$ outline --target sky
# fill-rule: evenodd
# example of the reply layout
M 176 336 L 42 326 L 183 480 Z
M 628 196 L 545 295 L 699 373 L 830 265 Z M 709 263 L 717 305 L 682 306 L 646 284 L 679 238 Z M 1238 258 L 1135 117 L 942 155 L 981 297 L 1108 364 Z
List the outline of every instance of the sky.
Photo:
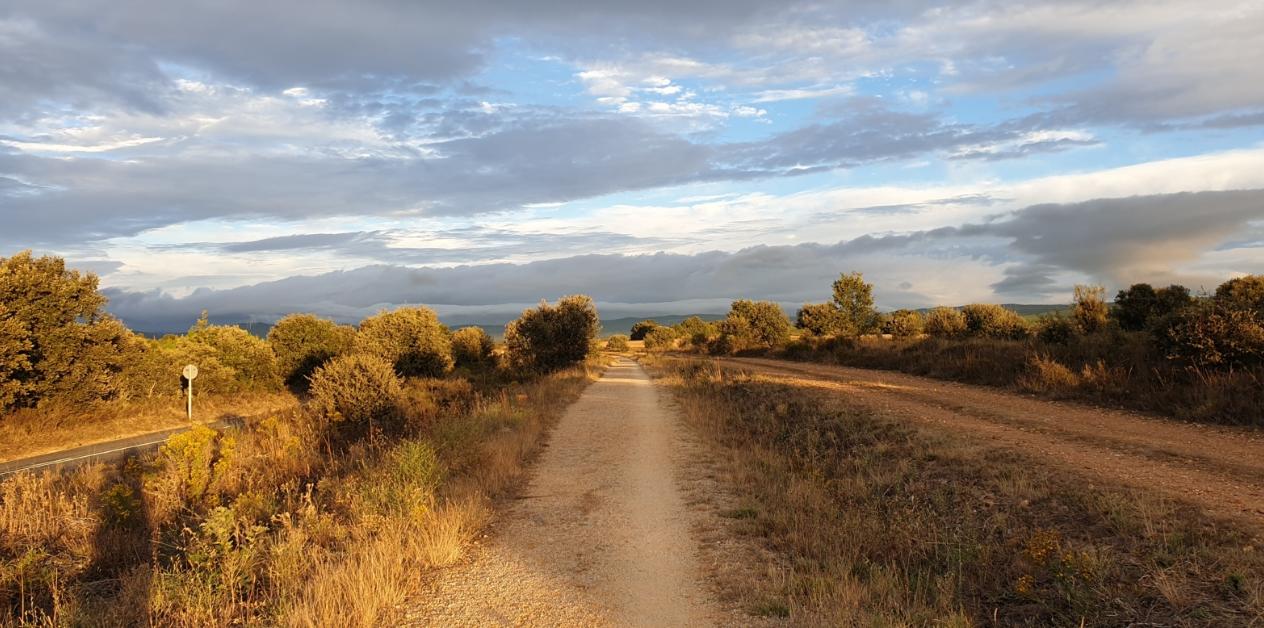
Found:
M 732 298 L 770 299 L 792 308 L 828 299 L 830 282 L 843 272 L 862 271 L 881 309 L 975 302 L 1065 303 L 1076 283 L 1102 284 L 1110 291 L 1141 281 L 1210 290 L 1228 278 L 1264 269 L 1264 1 L 853 2 L 716 0 L 698 2 L 298 0 L 0 0 L 0 257 L 30 248 L 99 275 L 114 314 L 140 329 L 184 329 L 206 308 L 218 320 L 270 321 L 288 312 L 311 311 L 347 322 L 401 304 L 428 304 L 451 322 L 500 322 L 542 299 L 589 293 L 606 317 L 725 312 Z

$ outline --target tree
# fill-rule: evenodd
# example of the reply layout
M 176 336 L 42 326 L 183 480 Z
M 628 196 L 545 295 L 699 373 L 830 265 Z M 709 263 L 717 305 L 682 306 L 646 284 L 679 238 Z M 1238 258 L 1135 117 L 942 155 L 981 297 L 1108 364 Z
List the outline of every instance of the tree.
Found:
M 1077 323 L 1079 329 L 1086 334 L 1090 334 L 1100 331 L 1106 327 L 1109 311 L 1104 299 L 1105 289 L 1101 286 L 1078 285 L 1074 286 L 1074 305 L 1072 311 L 1073 316 Z
M 651 319 L 636 322 L 632 327 L 629 336 L 632 341 L 643 340 L 648 332 L 660 326 L 657 322 Z
M 391 311 L 384 311 L 361 322 L 355 345 L 355 350 L 378 356 L 392 364 L 400 377 L 439 377 L 450 371 L 453 365 L 451 339 L 447 328 L 441 323 L 433 310 L 423 307 L 404 307 Z
M 691 316 L 675 326 L 677 337 L 684 339 L 695 346 L 699 346 L 705 344 L 712 336 L 716 335 L 715 326 L 705 321 L 697 316 Z
M 282 379 L 275 355 L 267 343 L 239 327 L 210 325 L 205 312 L 187 334 L 188 341 L 210 348 L 213 356 L 221 365 L 231 370 L 235 384 L 229 389 L 215 392 L 227 392 L 273 390 L 280 387 Z
M 1195 300 L 1188 288 L 1174 284 L 1164 288 L 1157 289 L 1155 305 L 1151 315 L 1151 320 L 1177 313 L 1195 304 Z
M 905 309 L 892 311 L 885 319 L 884 330 L 895 338 L 909 338 L 919 336 L 923 333 L 925 322 L 921 314 L 915 310 Z
M 536 372 L 549 372 L 581 362 L 586 358 L 600 329 L 600 322 L 597 311 L 591 299 L 583 295 L 574 295 L 561 298 L 555 306 L 543 301 L 538 307 L 524 311 L 521 316 L 506 327 L 505 342 L 510 361 L 518 368 Z
M 605 349 L 614 352 L 624 352 L 629 351 L 628 336 L 619 334 L 615 334 L 607 338 Z
M 267 340 L 275 355 L 278 368 L 287 385 L 298 390 L 307 390 L 308 379 L 314 370 L 332 358 L 349 352 L 355 343 L 355 328 L 309 314 L 291 314 L 280 319 L 268 333 Z
M 925 332 L 931 336 L 948 338 L 962 336 L 967 332 L 967 327 L 965 315 L 957 309 L 943 306 L 939 306 L 931 310 L 927 315 L 924 326 Z
M 104 312 L 106 298 L 98 292 L 97 276 L 67 269 L 63 259 L 49 256 L 34 258 L 28 250 L 8 258 L 0 258 L 0 366 L 6 372 L 0 395 L 0 409 L 55 401 L 81 403 L 116 398 L 127 388 L 123 373 L 143 346 L 120 322 Z
M 1217 303 L 1228 309 L 1254 312 L 1260 319 L 1264 321 L 1264 275 L 1249 275 L 1231 279 L 1220 285 L 1216 290 L 1214 297 Z
M 1139 331 L 1145 329 L 1154 315 L 1158 302 L 1158 296 L 1152 285 L 1145 283 L 1138 283 L 1118 292 L 1115 299 L 1114 305 L 1110 313 L 1122 329 L 1133 331 Z
M 853 337 L 877 331 L 881 317 L 874 306 L 872 295 L 872 285 L 865 282 L 860 272 L 841 275 L 833 284 L 833 304 L 838 310 L 838 326 L 835 333 L 842 336 Z
M 726 321 L 729 321 L 728 333 L 740 342 L 743 348 L 759 347 L 768 348 L 782 345 L 789 341 L 791 326 L 782 309 L 777 303 L 766 301 L 737 300 L 733 302 Z M 743 320 L 746 324 L 738 323 L 735 319 Z
M 493 360 L 494 343 L 491 337 L 482 327 L 472 326 L 460 329 L 452 335 L 452 346 L 453 356 L 456 366 L 470 368 L 482 368 L 491 364 Z
M 833 335 L 839 327 L 840 311 L 831 303 L 820 303 L 818 304 L 805 304 L 798 311 L 796 315 L 796 326 L 809 334 L 816 336 Z

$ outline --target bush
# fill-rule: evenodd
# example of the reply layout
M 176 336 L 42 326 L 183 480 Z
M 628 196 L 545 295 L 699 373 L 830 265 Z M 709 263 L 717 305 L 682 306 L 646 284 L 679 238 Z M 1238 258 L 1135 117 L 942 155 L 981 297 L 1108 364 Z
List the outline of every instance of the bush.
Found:
M 769 348 L 783 345 L 789 340 L 791 325 L 778 303 L 763 301 L 737 300 L 733 302 L 727 318 L 721 326 L 721 333 L 732 336 L 739 348 Z
M 963 336 L 967 330 L 966 318 L 962 312 L 954 308 L 941 306 L 933 309 L 927 314 L 924 324 L 924 331 L 931 336 L 946 338 Z
M 1029 327 L 1026 321 L 1016 313 L 1001 306 L 993 304 L 970 304 L 962 307 L 961 312 L 964 316 L 966 331 L 969 335 L 1002 339 L 1023 339 L 1029 334 Z
M 460 329 L 452 335 L 452 353 L 456 366 L 473 369 L 484 368 L 492 364 L 494 357 L 494 343 L 489 335 L 482 327 L 471 326 Z
M 883 331 L 895 338 L 908 338 L 920 336 L 923 332 L 925 325 L 925 321 L 919 312 L 907 309 L 901 309 L 890 313 L 885 318 Z
M 677 337 L 685 340 L 695 346 L 701 346 L 706 344 L 711 338 L 717 334 L 714 324 L 705 321 L 697 316 L 691 316 L 674 327 L 677 333 Z
M 1026 370 L 1018 376 L 1016 382 L 1021 389 L 1031 392 L 1060 395 L 1067 394 L 1074 390 L 1079 383 L 1079 378 L 1072 371 L 1062 364 L 1047 356 L 1035 355 L 1029 361 Z
M 219 364 L 232 370 L 234 385 L 226 392 L 274 390 L 280 388 L 282 381 L 274 353 L 267 343 L 239 327 L 209 325 L 205 312 L 202 317 L 187 335 L 188 341 L 210 348 L 213 357 Z
M 355 349 L 360 352 L 375 355 L 392 364 L 399 376 L 440 377 L 453 368 L 452 343 L 447 328 L 441 323 L 433 310 L 422 307 L 405 307 L 391 311 L 379 313 L 362 321 L 356 338 Z
M 826 303 L 818 304 L 805 304 L 798 311 L 796 315 L 796 326 L 808 334 L 816 336 L 823 336 L 835 334 L 839 327 L 840 311 L 832 304 Z
M 629 340 L 628 336 L 617 334 L 609 337 L 606 341 L 605 349 L 609 351 L 620 352 L 625 352 L 629 350 Z
M 333 358 L 315 371 L 310 379 L 311 402 L 309 408 L 325 421 L 337 424 L 348 424 L 352 429 L 365 428 L 393 421 L 398 415 L 402 391 L 401 382 L 390 362 L 371 354 L 350 354 Z
M 1041 315 L 1036 325 L 1036 335 L 1043 342 L 1050 344 L 1067 344 L 1077 333 L 1077 322 L 1070 317 L 1057 313 Z
M 1107 323 L 1109 310 L 1104 300 L 1105 289 L 1101 286 L 1075 285 L 1074 290 L 1074 304 L 1072 313 L 1080 331 L 1087 334 L 1095 333 L 1104 329 Z
M 1218 302 L 1202 302 L 1165 317 L 1155 324 L 1154 339 L 1160 349 L 1169 359 L 1194 367 L 1229 369 L 1264 365 L 1264 322 L 1252 311 L 1226 308 Z
M 1157 305 L 1158 297 L 1152 286 L 1145 283 L 1138 283 L 1118 292 L 1113 306 L 1110 312 L 1113 319 L 1125 330 L 1134 331 L 1145 329 L 1153 315 Z
M 1217 304 L 1226 309 L 1233 310 L 1254 312 L 1259 319 L 1264 320 L 1264 275 L 1249 275 L 1228 280 L 1217 288 L 1214 297 Z
M 583 361 L 587 356 L 600 329 L 600 322 L 595 306 L 588 296 L 574 295 L 561 298 L 555 307 L 544 301 L 536 308 L 526 310 L 519 319 L 512 322 L 506 327 L 505 342 L 510 361 L 518 368 L 536 372 L 551 372 Z
M 4 376 L 0 389 L 0 411 L 22 406 L 29 407 L 48 402 L 84 403 L 117 398 L 126 388 L 123 373 L 142 344 L 118 321 L 104 312 L 106 298 L 98 292 L 98 278 L 94 275 L 66 269 L 64 259 L 53 257 L 34 258 L 28 250 L 9 258 L 0 258 L 0 372 Z
M 319 367 L 329 360 L 350 351 L 355 341 L 355 329 L 311 314 L 291 314 L 280 319 L 268 333 L 267 340 L 276 358 L 277 366 L 286 384 L 298 390 L 307 390 L 309 376 Z
M 861 273 L 855 272 L 842 275 L 833 283 L 833 305 L 838 312 L 836 334 L 848 337 L 853 337 L 878 331 L 880 316 L 874 306 L 872 295 L 872 285 L 865 282 Z
M 673 348 L 677 337 L 675 330 L 669 327 L 658 327 L 647 333 L 644 339 L 644 345 L 646 349 L 659 350 L 664 350 Z
M 651 319 L 647 319 L 636 323 L 632 326 L 629 336 L 631 341 L 644 340 L 648 332 L 661 326 L 657 322 Z

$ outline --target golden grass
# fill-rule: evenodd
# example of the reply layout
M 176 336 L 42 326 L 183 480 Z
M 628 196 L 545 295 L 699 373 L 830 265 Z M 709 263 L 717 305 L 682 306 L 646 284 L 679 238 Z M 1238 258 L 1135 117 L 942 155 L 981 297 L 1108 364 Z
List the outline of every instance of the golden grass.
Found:
M 35 456 L 63 449 L 135 436 L 188 425 L 184 399 L 157 398 L 138 402 L 101 404 L 81 409 L 57 407 L 22 409 L 0 417 L 0 462 Z M 208 395 L 195 398 L 195 423 L 208 423 L 231 418 L 242 418 L 282 412 L 297 406 L 299 401 L 292 393 L 245 393 L 230 395 Z
M 429 381 L 414 383 L 404 434 L 377 434 L 341 450 L 318 436 L 316 424 L 300 412 L 285 413 L 222 433 L 195 430 L 172 438 L 156 456 L 120 468 L 96 466 L 67 474 L 17 475 L 0 485 L 0 598 L 6 609 L 0 625 L 20 623 L 193 626 L 248 624 L 307 626 L 376 626 L 396 622 L 431 570 L 457 562 L 487 523 L 495 499 L 516 487 L 548 427 L 602 368 L 595 362 L 528 382 L 495 384 L 480 396 L 466 383 Z
M 746 501 L 726 513 L 741 533 L 759 541 L 777 556 L 778 573 L 722 580 L 728 598 L 746 600 L 749 613 L 785 617 L 799 625 L 1248 625 L 1264 616 L 1264 556 L 1255 537 L 1229 523 L 1210 519 L 1195 508 L 1118 487 L 1086 485 L 1077 475 L 1041 466 L 1028 458 L 978 445 L 943 432 L 917 429 L 847 406 L 844 396 L 722 369 L 708 362 L 652 357 L 656 373 L 675 393 L 686 421 L 718 451 L 724 482 Z

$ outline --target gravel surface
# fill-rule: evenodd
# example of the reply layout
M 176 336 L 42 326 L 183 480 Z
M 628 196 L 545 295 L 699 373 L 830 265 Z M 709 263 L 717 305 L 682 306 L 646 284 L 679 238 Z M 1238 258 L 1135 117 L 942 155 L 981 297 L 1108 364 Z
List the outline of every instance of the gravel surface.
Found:
M 472 552 L 470 560 L 439 573 L 408 617 L 414 625 L 471 626 L 573 626 L 577 625 L 676 626 L 732 625 L 734 617 L 717 603 L 703 573 L 698 543 L 693 536 L 698 515 L 687 506 L 679 482 L 681 431 L 676 414 L 664 400 L 639 365 L 621 358 L 569 408 L 554 430 L 525 490 L 501 515 L 486 542 Z

